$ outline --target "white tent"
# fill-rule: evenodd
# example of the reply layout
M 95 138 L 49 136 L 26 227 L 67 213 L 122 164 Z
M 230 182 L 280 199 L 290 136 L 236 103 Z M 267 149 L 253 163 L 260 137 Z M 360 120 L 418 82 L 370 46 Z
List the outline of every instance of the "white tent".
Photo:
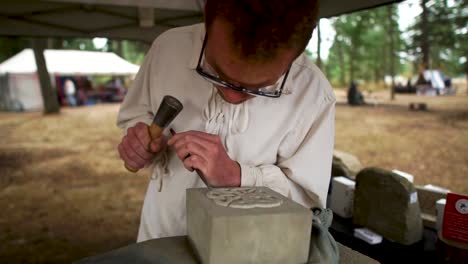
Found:
M 26 49 L 11 58 L 0 64 L 0 109 L 9 110 L 38 110 L 43 108 L 43 100 L 41 94 L 40 86 L 37 74 L 37 66 L 35 60 L 33 51 L 30 49 Z M 99 52 L 72 50 L 45 50 L 44 55 L 50 76 L 53 84 L 56 76 L 79 75 L 83 76 L 96 75 L 133 75 L 137 73 L 139 66 L 128 62 L 115 54 L 107 52 Z
M 433 88 L 440 91 L 446 88 L 445 86 L 444 79 L 441 72 L 438 70 L 425 70 L 423 74 L 425 80 L 429 82 Z
M 422 80 L 417 79 L 423 83 L 416 83 L 416 93 L 419 95 L 426 95 L 430 96 L 441 95 L 449 94 L 453 92 L 453 88 L 446 86 L 445 79 L 440 70 L 426 70 L 417 78 L 422 78 Z
M 137 73 L 139 66 L 131 63 L 113 53 L 107 52 L 81 51 L 77 50 L 45 50 L 44 52 L 47 68 L 50 74 L 69 75 L 131 75 Z M 32 49 L 26 49 L 0 64 L 0 74 L 19 74 L 36 73 L 37 67 Z

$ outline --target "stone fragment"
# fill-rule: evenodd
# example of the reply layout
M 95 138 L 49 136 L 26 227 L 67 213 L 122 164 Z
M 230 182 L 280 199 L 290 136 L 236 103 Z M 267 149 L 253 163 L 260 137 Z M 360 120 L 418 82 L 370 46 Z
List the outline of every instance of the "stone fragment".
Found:
M 390 171 L 377 168 L 367 168 L 358 173 L 356 178 L 355 197 L 353 214 L 353 222 L 358 225 L 364 226 L 372 230 L 381 235 L 385 238 L 404 245 L 410 245 L 422 239 L 422 234 L 423 228 L 421 214 L 416 189 L 413 184 L 403 177 Z
M 279 206 L 270 208 L 253 208 L 249 209 L 228 207 L 220 205 L 206 196 L 208 189 L 204 188 L 187 189 L 187 233 L 193 247 L 202 263 L 215 263 L 307 263 L 312 221 L 312 211 L 266 187 L 255 187 L 283 201 Z
M 352 217 L 352 215 L 354 196 L 355 182 L 345 177 L 333 177 L 332 180 L 331 196 L 330 203 L 330 207 L 334 213 L 344 218 L 348 218 Z
M 434 229 L 436 228 L 437 218 L 436 205 L 437 201 L 441 199 L 445 199 L 447 194 L 449 190 L 436 186 L 432 185 L 427 185 L 423 186 L 418 186 L 416 187 L 418 194 L 418 198 L 420 206 L 422 219 L 423 219 L 423 225 Z
M 335 150 L 333 155 L 332 168 L 332 177 L 337 176 L 345 176 L 350 178 L 354 180 L 356 175 L 362 168 L 361 164 L 357 157 L 353 155 L 339 150 Z
M 445 197 L 444 199 L 441 199 L 436 202 L 436 228 L 437 232 L 441 232 L 442 230 L 443 219 L 446 202 L 446 201 Z

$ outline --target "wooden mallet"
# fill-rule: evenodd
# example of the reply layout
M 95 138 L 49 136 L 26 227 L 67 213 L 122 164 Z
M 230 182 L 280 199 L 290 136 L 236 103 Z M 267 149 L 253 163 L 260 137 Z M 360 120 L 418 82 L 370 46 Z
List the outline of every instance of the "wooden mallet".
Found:
M 152 124 L 148 128 L 151 139 L 152 140 L 159 138 L 163 132 L 164 128 L 166 128 L 182 110 L 183 106 L 181 102 L 172 96 L 166 95 L 163 99 L 161 104 L 154 118 Z M 125 168 L 131 172 L 136 172 L 139 170 L 132 167 L 125 163 Z

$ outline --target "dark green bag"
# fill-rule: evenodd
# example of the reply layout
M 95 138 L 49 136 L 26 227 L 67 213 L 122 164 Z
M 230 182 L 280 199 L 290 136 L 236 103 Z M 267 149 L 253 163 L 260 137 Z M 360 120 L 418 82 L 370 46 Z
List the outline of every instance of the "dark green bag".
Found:
M 307 263 L 311 264 L 322 263 L 339 264 L 339 249 L 337 244 L 333 237 L 330 233 L 328 229 L 331 225 L 333 218 L 333 212 L 329 209 L 315 207 L 317 208 L 312 208 L 313 214 L 312 229 L 310 245 L 308 262 Z

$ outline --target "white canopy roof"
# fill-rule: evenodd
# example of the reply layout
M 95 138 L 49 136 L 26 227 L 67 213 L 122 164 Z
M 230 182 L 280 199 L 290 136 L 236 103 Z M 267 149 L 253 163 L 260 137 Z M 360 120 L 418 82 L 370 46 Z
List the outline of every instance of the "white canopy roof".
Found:
M 139 66 L 131 63 L 113 53 L 107 52 L 81 51 L 79 50 L 45 50 L 44 55 L 49 73 L 51 74 L 72 75 L 76 74 L 87 75 L 129 75 L 137 73 Z M 25 49 L 4 62 L 0 66 L 0 74 L 8 73 L 12 74 L 17 73 L 36 73 L 37 67 L 33 51 L 32 49 Z

